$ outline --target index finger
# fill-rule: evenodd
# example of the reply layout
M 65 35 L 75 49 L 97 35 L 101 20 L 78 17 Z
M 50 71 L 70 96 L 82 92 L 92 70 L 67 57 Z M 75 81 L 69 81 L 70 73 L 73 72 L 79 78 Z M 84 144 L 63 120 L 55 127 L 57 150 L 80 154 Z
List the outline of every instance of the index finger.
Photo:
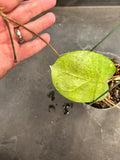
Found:
M 10 17 L 15 20 L 22 24 L 23 24 L 27 23 L 30 19 L 47 10 L 55 6 L 56 2 L 56 0 L 31 0 L 23 2 L 20 5 L 9 14 Z

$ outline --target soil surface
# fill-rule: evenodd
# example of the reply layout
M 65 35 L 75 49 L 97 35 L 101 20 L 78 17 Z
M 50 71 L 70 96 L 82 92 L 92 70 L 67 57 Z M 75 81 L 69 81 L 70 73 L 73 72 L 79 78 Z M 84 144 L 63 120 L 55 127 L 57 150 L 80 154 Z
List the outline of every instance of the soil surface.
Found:
M 96 108 L 103 109 L 109 108 L 113 108 L 114 105 L 120 102 L 120 83 L 119 85 L 109 92 L 108 91 L 108 95 L 104 100 L 97 102 L 95 102 L 92 106 Z M 114 75 L 113 75 L 111 79 L 109 79 L 108 84 L 109 84 L 109 88 L 110 88 L 119 81 L 120 81 L 120 64 L 117 64 L 119 63 L 115 60 L 117 59 L 112 59 L 112 60 L 114 63 L 116 67 L 116 71 Z

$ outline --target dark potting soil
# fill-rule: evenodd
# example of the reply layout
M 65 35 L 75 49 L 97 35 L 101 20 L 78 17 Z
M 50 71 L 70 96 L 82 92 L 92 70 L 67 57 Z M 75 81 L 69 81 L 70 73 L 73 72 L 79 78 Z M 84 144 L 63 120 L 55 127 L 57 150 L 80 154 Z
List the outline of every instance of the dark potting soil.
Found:
M 51 100 L 52 101 L 56 100 L 55 99 L 55 90 L 54 92 L 53 90 L 49 92 L 48 96 Z
M 109 92 L 108 91 L 108 96 L 106 97 L 107 98 L 101 101 L 95 102 L 92 106 L 99 109 L 113 108 L 113 105 L 111 104 L 116 104 L 120 102 L 120 83 L 119 85 Z M 120 66 L 116 60 L 117 59 L 112 59 L 112 60 L 114 63 L 116 67 L 116 71 L 115 73 L 109 81 L 108 84 L 110 89 L 117 81 L 119 77 L 119 81 L 120 79 Z M 112 103 L 109 103 L 110 102 Z
M 48 110 L 50 112 L 55 112 L 56 109 L 54 105 L 50 104 L 52 105 L 49 105 Z
M 71 109 L 73 108 L 73 104 L 71 103 L 64 103 L 63 107 L 63 111 L 65 115 L 70 114 Z
M 48 111 L 51 112 L 55 112 L 57 104 L 57 102 L 55 105 L 55 92 L 56 91 L 52 90 L 47 94 L 48 98 L 50 98 L 50 99 L 53 104 L 50 104 L 48 107 Z M 73 107 L 73 103 L 65 103 L 61 106 L 63 107 L 63 111 L 64 115 L 69 115 L 71 111 L 71 110 Z

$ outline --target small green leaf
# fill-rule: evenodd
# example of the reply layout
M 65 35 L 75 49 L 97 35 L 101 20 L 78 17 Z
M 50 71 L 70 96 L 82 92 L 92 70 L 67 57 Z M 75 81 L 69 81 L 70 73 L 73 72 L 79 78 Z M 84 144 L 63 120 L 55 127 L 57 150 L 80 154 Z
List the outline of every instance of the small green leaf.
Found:
M 51 70 L 51 74 L 53 83 L 56 89 L 65 97 L 73 101 L 78 102 L 92 102 L 104 92 L 108 89 L 108 85 L 107 81 L 112 77 L 115 72 L 116 68 L 113 62 L 108 58 L 103 55 L 90 51 L 83 50 L 81 51 L 77 51 L 69 52 L 63 55 L 59 58 L 57 60 L 54 65 L 50 66 Z M 103 100 L 106 96 L 106 95 L 102 97 L 98 100 Z

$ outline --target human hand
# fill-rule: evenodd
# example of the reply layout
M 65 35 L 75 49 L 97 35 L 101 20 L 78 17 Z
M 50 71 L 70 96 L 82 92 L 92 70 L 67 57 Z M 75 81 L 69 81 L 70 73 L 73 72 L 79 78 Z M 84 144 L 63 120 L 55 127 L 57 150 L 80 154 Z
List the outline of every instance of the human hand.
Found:
M 12 0 L 12 4 L 10 1 L 6 0 L 0 0 L 0 6 L 4 7 L 5 6 L 6 6 L 5 10 L 2 11 L 8 12 L 7 16 L 15 20 L 37 33 L 41 32 L 52 25 L 55 21 L 55 17 L 53 13 L 48 13 L 45 15 L 32 22 L 27 23 L 30 19 L 43 12 L 51 8 L 56 4 L 56 0 L 31 0 L 19 3 L 21 0 Z M 0 79 L 12 68 L 17 64 L 14 61 L 13 51 L 12 47 L 8 30 L 3 18 L 0 15 Z M 14 31 L 15 24 L 9 21 L 9 23 L 12 35 L 16 53 L 17 59 L 17 63 L 30 57 L 39 51 L 47 45 L 43 42 L 43 41 L 38 38 L 34 40 L 21 45 L 19 44 L 18 39 Z M 28 31 L 21 27 L 19 27 L 19 31 L 20 30 L 23 37 L 24 41 L 28 41 L 35 36 Z M 44 38 L 49 44 L 50 38 L 49 34 L 45 33 L 40 37 Z M 18 5 L 16 8 L 14 6 Z

